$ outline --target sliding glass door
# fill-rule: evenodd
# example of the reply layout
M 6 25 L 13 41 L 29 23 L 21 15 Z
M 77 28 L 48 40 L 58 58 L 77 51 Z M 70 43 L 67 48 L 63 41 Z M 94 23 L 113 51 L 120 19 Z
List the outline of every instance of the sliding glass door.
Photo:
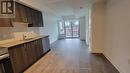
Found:
M 60 22 L 59 24 L 59 28 L 60 30 L 59 31 L 60 37 L 65 38 L 79 38 L 79 21 L 77 20 L 73 21 L 68 21 Z

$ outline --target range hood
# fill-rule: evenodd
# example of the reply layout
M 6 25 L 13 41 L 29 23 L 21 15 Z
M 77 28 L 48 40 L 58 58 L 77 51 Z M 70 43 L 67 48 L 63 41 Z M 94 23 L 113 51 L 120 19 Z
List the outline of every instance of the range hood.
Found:
M 28 27 L 32 27 L 32 24 L 27 23 L 23 22 L 12 22 L 13 27 L 18 27 L 23 28 Z

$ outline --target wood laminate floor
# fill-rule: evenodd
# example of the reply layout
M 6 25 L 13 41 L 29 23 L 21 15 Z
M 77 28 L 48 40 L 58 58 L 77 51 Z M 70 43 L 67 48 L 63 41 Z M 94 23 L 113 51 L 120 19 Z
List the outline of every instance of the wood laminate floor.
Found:
M 119 73 L 109 61 L 101 54 L 90 54 L 88 50 L 88 46 L 86 45 L 84 41 L 80 41 L 79 39 L 67 39 L 65 40 L 59 40 L 52 44 L 51 49 L 51 51 L 47 54 L 31 67 L 24 72 L 25 73 Z

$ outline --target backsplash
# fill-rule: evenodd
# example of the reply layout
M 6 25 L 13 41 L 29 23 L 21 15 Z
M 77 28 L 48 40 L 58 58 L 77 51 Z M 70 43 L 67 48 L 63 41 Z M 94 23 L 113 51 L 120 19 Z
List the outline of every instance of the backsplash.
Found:
M 29 27 L 25 28 L 20 28 L 16 27 L 18 28 L 8 27 L 0 27 L 0 40 L 10 39 L 14 37 L 13 33 L 18 32 L 22 32 L 33 31 L 38 34 L 39 34 L 39 27 L 31 27 L 27 28 Z

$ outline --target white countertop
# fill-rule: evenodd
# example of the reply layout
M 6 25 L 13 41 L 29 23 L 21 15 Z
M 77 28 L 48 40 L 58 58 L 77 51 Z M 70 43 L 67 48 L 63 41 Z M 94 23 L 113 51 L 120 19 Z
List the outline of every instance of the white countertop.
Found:
M 34 38 L 27 40 L 21 40 L 8 43 L 4 44 L 0 44 L 0 47 L 7 48 L 8 48 L 22 44 L 30 42 L 36 40 L 43 38 L 48 37 L 48 35 L 41 35 L 43 36 L 38 36 Z

